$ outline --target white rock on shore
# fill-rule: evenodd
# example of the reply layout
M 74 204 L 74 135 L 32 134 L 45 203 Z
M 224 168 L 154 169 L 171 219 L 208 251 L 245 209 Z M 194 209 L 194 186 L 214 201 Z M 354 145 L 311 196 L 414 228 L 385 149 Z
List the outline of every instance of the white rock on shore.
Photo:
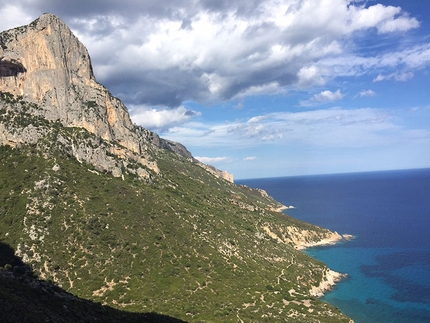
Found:
M 337 232 L 335 231 L 324 238 L 318 241 L 313 242 L 297 241 L 296 246 L 296 250 L 301 250 L 314 247 L 322 246 L 333 245 L 341 241 L 345 241 L 350 240 L 356 238 L 352 235 L 346 234 L 341 235 Z
M 325 292 L 330 291 L 336 284 L 336 283 L 347 276 L 346 274 L 342 274 L 329 269 L 327 269 L 322 280 L 319 285 L 320 286 L 312 286 L 310 293 L 312 296 L 321 297 L 323 296 Z

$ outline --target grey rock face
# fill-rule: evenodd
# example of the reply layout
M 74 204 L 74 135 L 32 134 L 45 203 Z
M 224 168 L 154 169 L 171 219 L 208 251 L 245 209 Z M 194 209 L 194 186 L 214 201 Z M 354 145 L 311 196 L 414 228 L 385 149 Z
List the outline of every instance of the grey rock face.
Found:
M 0 82 L 0 91 L 8 92 L 21 97 L 26 101 L 37 103 L 43 110 L 31 112 L 41 115 L 48 120 L 59 121 L 65 126 L 82 127 L 106 140 L 115 140 L 135 153 L 140 153 L 139 140 L 134 132 L 134 126 L 124 105 L 95 80 L 89 55 L 86 49 L 65 24 L 55 16 L 50 14 L 45 14 L 29 25 L 1 33 L 0 66 L 1 75 Z
M 53 14 L 45 14 L 28 25 L 0 33 L 0 92 L 12 94 L 16 100 L 34 104 L 26 106 L 26 112 L 53 122 L 60 122 L 63 126 L 82 128 L 107 142 L 116 143 L 108 152 L 123 159 L 129 159 L 139 163 L 149 170 L 157 174 L 159 170 L 156 162 L 149 152 L 151 149 L 158 148 L 168 149 L 179 155 L 196 162 L 190 153 L 183 145 L 166 140 L 147 130 L 133 124 L 126 108 L 119 99 L 112 96 L 107 89 L 96 81 L 93 72 L 90 57 L 86 48 L 63 22 Z M 75 146 L 73 152 L 74 156 L 88 156 L 83 159 L 113 172 L 115 176 L 121 176 L 118 165 L 114 167 L 107 161 L 103 163 L 100 156 L 96 158 L 91 146 L 84 153 L 81 146 Z M 31 143 L 40 136 L 33 134 L 15 137 L 3 126 L 0 130 L 1 142 Z M 147 172 L 143 170 L 137 173 L 146 176 Z M 26 133 L 35 131 L 26 128 Z

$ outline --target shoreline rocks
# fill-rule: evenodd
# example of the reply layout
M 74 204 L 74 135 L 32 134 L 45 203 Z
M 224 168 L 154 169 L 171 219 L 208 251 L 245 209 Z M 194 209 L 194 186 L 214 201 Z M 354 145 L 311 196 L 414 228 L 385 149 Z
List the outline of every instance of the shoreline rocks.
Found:
M 309 292 L 311 296 L 320 297 L 324 296 L 324 292 L 325 293 L 329 291 L 332 290 L 336 283 L 347 277 L 347 274 L 342 274 L 337 272 L 330 269 L 327 269 L 324 275 L 322 280 L 318 286 L 312 286 L 312 288 Z
M 327 269 L 319 285 L 320 286 L 313 286 L 309 293 L 313 296 L 318 297 L 323 297 L 326 292 L 331 291 L 338 282 L 348 277 L 348 274 L 343 274 L 332 270 L 328 268 Z M 333 245 L 341 241 L 347 241 L 351 240 L 355 238 L 355 236 L 348 234 L 339 235 L 336 231 L 333 234 L 333 238 L 324 239 L 319 242 L 314 243 L 313 245 L 309 245 L 302 249 L 313 247 Z
M 310 242 L 303 242 L 296 244 L 296 249 L 299 250 L 303 250 L 308 248 L 333 245 L 343 241 L 347 241 L 351 240 L 355 238 L 355 236 L 348 234 L 342 234 L 342 235 L 335 231 L 331 234 L 331 236 L 324 238 L 318 241 Z

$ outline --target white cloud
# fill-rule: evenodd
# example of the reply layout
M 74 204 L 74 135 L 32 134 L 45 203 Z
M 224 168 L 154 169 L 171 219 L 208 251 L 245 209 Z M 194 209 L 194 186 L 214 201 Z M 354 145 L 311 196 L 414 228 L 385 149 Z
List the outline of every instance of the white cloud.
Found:
M 303 0 L 205 1 L 185 0 L 180 2 L 169 0 L 155 2 L 128 0 L 122 2 L 94 0 L 81 6 L 71 2 L 49 2 L 50 10 L 66 21 L 89 49 L 93 61 L 95 73 L 99 80 L 128 105 L 140 105 L 177 107 L 187 100 L 209 102 L 262 94 L 284 93 L 292 87 L 305 87 L 324 84 L 330 79 L 339 75 L 373 72 L 375 64 L 370 61 L 375 60 L 384 65 L 390 64 L 394 67 L 412 61 L 429 62 L 425 52 L 393 53 L 391 62 L 381 62 L 382 57 L 355 58 L 353 62 L 338 63 L 344 61 L 357 31 L 364 32 L 376 29 L 380 33 L 386 34 L 410 30 L 420 25 L 414 17 L 409 17 L 401 8 L 348 0 Z M 46 11 L 47 1 L 36 1 L 16 0 L 14 6 L 0 4 L 1 21 L 0 26 L 29 22 L 28 17 Z
M 375 93 L 374 91 L 369 89 L 370 90 L 364 90 L 358 93 L 355 97 L 359 96 L 360 97 L 372 97 L 376 95 L 376 91 Z
M 332 92 L 328 90 L 323 91 L 317 94 L 316 94 L 308 100 L 300 102 L 302 106 L 310 106 L 321 103 L 326 103 L 340 100 L 346 95 L 341 93 L 340 89 L 339 88 L 336 92 Z
M 195 111 L 187 110 L 185 107 L 181 106 L 174 109 L 160 109 L 145 107 L 132 107 L 131 112 L 131 118 L 133 122 L 151 130 L 165 130 L 179 124 L 182 124 L 189 121 L 192 118 L 201 114 Z
M 317 148 L 346 148 L 383 147 L 387 145 L 403 145 L 413 140 L 426 141 L 430 144 L 430 131 L 422 129 L 409 130 L 396 123 L 399 119 L 396 111 L 386 111 L 382 109 L 363 108 L 359 109 L 323 109 L 299 112 L 284 112 L 270 113 L 239 122 L 207 125 L 197 124 L 190 124 L 175 128 L 175 134 L 166 133 L 161 135 L 170 139 L 179 141 L 189 148 L 196 147 L 223 147 L 223 149 L 234 149 L 250 147 L 257 147 L 261 145 L 275 145 L 283 147 L 288 146 L 312 147 Z
M 297 76 L 298 74 L 298 82 L 299 86 L 304 87 L 306 87 L 314 85 L 324 85 L 325 81 L 321 74 L 321 69 L 318 67 L 314 66 L 310 66 L 308 67 L 304 67 L 299 70 Z
M 285 92 L 285 90 L 276 82 L 271 82 L 271 83 L 259 86 L 252 86 L 246 89 L 241 91 L 232 98 L 232 99 L 236 99 L 251 96 L 255 96 L 263 94 L 277 94 Z
M 351 22 L 350 26 L 353 30 L 357 30 L 371 28 L 376 28 L 379 33 L 386 33 L 409 30 L 420 27 L 417 19 L 408 17 L 407 13 L 402 13 L 401 7 L 385 6 L 381 4 L 377 4 L 367 8 L 361 7 L 353 7 L 350 11 Z
M 412 46 L 406 49 L 390 52 L 373 56 L 361 56 L 348 54 L 346 55 L 328 57 L 320 60 L 317 64 L 321 68 L 325 70 L 326 77 L 333 78 L 337 76 L 361 76 L 361 75 L 378 73 L 378 76 L 374 77 L 374 81 L 379 81 L 387 79 L 402 80 L 407 80 L 413 77 L 415 70 L 419 70 L 430 66 L 430 43 Z M 400 69 L 404 72 L 399 72 Z
M 257 157 L 255 156 L 251 156 L 243 158 L 244 161 L 252 161 L 257 159 Z
M 417 28 L 418 28 L 420 24 L 419 23 L 417 19 L 413 18 L 409 18 L 407 15 L 393 19 L 385 21 L 378 27 L 378 31 L 381 33 L 387 33 L 399 31 L 406 31 L 410 29 Z
M 313 100 L 317 102 L 329 102 L 339 100 L 343 98 L 344 96 L 345 95 L 340 92 L 340 90 L 339 88 L 336 92 L 332 92 L 327 90 L 320 93 L 314 96 L 311 100 Z
M 4 30 L 10 29 L 19 26 L 24 25 L 29 23 L 32 19 L 31 15 L 25 12 L 22 7 L 18 3 L 17 5 L 5 4 L 3 7 L 0 3 L 0 32 Z M 33 17 L 33 19 L 35 18 L 37 17 Z
M 372 82 L 378 82 L 382 81 L 386 79 L 386 77 L 380 74 L 372 80 L 374 81 Z
M 228 157 L 202 157 L 196 156 L 195 158 L 201 162 L 207 164 L 214 164 L 228 161 Z
M 386 80 L 405 81 L 409 80 L 409 79 L 413 78 L 414 74 L 411 72 L 401 72 L 403 73 L 395 72 L 397 73 L 392 73 L 388 75 L 384 75 L 380 74 L 375 78 L 374 78 L 373 82 L 377 82 Z

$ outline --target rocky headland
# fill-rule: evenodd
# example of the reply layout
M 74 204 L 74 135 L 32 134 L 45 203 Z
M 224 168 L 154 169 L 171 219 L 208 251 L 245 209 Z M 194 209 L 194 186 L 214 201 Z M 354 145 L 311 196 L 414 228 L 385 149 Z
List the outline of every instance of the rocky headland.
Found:
M 160 138 L 157 134 L 133 124 L 125 106 L 95 79 L 87 50 L 60 19 L 51 14 L 45 14 L 28 25 L 0 33 L 0 191 L 0 240 L 41 279 L 52 282 L 65 291 L 80 298 L 130 312 L 143 313 L 154 312 L 194 322 L 350 322 L 348 318 L 331 305 L 321 302 L 317 297 L 340 277 L 324 265 L 303 253 L 301 249 L 340 241 L 345 238 L 335 232 L 294 219 L 280 212 L 284 207 L 262 191 L 234 185 L 232 175 L 197 161 L 183 145 Z M 13 289 L 18 280 L 3 272 L 0 283 Z M 8 261 L 1 266 L 6 271 L 20 270 Z

